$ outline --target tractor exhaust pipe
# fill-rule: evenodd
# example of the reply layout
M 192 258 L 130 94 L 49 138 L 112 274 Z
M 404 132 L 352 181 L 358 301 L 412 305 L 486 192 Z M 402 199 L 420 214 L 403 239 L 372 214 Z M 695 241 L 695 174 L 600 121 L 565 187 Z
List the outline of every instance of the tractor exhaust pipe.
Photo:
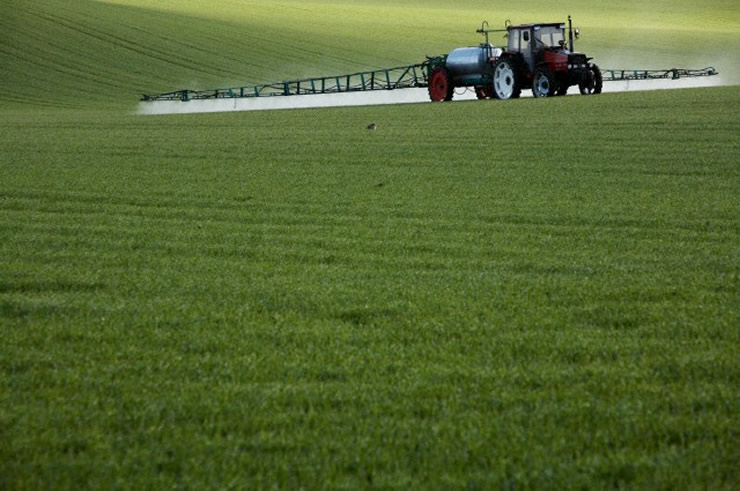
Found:
M 574 39 L 571 16 L 569 14 L 568 18 L 569 28 L 569 49 L 571 53 L 575 53 L 574 46 Z

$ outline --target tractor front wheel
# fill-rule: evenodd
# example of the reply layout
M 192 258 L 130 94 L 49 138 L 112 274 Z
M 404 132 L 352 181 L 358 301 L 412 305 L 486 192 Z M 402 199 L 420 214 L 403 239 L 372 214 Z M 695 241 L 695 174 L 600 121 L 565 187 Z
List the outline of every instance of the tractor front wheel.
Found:
M 603 83 L 601 71 L 597 65 L 593 64 L 590 68 L 589 79 L 586 83 L 579 84 L 580 93 L 583 95 L 593 95 L 600 94 L 602 90 Z
M 517 68 L 510 58 L 499 58 L 494 68 L 492 90 L 494 98 L 504 100 L 512 98 L 518 98 L 521 92 L 521 89 L 517 72 Z
M 432 102 L 451 101 L 454 93 L 454 87 L 448 72 L 446 68 L 442 67 L 437 67 L 430 73 L 428 89 L 429 95 Z
M 551 71 L 545 67 L 540 67 L 536 72 L 533 81 L 533 93 L 536 98 L 553 96 L 557 91 L 556 81 Z

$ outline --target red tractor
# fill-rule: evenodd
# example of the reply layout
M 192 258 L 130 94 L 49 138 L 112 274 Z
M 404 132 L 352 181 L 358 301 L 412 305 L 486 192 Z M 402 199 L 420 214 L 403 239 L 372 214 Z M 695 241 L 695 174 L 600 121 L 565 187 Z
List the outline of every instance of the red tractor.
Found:
M 481 99 L 491 97 L 498 99 L 518 98 L 524 89 L 532 89 L 535 98 L 566 94 L 569 87 L 577 85 L 583 95 L 598 94 L 602 91 L 602 75 L 597 65 L 593 64 L 585 54 L 573 52 L 574 36 L 578 38 L 578 30 L 573 31 L 570 16 L 568 22 L 569 38 L 566 45 L 566 26 L 562 23 L 511 25 L 507 23 L 505 30 L 486 30 L 486 22 L 477 32 L 486 35 L 486 42 L 478 47 L 456 49 L 446 56 L 429 60 L 429 93 L 432 101 L 451 100 L 455 87 L 475 87 L 477 96 Z M 508 46 L 504 51 L 491 45 L 488 38 L 491 32 L 507 32 Z

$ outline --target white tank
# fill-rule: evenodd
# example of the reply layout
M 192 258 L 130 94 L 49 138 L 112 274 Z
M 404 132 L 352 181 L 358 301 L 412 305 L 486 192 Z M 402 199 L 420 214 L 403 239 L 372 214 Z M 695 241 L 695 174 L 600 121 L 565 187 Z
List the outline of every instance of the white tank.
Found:
M 486 66 L 490 71 L 489 57 L 498 58 L 502 52 L 501 49 L 491 45 L 483 45 L 476 47 L 457 48 L 448 54 L 446 61 L 446 67 L 452 72 L 453 76 L 459 76 L 481 74 L 487 71 Z

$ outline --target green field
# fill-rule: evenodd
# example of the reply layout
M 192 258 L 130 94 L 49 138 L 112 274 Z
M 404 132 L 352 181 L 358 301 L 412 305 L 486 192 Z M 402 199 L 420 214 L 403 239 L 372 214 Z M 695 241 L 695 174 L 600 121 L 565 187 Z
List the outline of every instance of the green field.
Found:
M 740 89 L 737 85 L 707 89 L 560 98 L 148 117 L 134 115 L 140 93 L 259 82 L 411 63 L 478 41 L 472 32 L 483 19 L 560 20 L 570 12 L 582 29 L 581 49 L 621 66 L 716 66 L 730 84 L 738 82 L 739 66 L 730 54 L 740 48 L 740 9 L 735 2 L 623 2 L 613 7 L 575 0 L 563 10 L 544 2 L 502 2 L 429 2 L 231 1 L 5 1 L 0 7 L 0 362 L 0 488 L 309 488 L 517 489 L 552 488 L 737 489 L 739 484 L 740 322 Z

